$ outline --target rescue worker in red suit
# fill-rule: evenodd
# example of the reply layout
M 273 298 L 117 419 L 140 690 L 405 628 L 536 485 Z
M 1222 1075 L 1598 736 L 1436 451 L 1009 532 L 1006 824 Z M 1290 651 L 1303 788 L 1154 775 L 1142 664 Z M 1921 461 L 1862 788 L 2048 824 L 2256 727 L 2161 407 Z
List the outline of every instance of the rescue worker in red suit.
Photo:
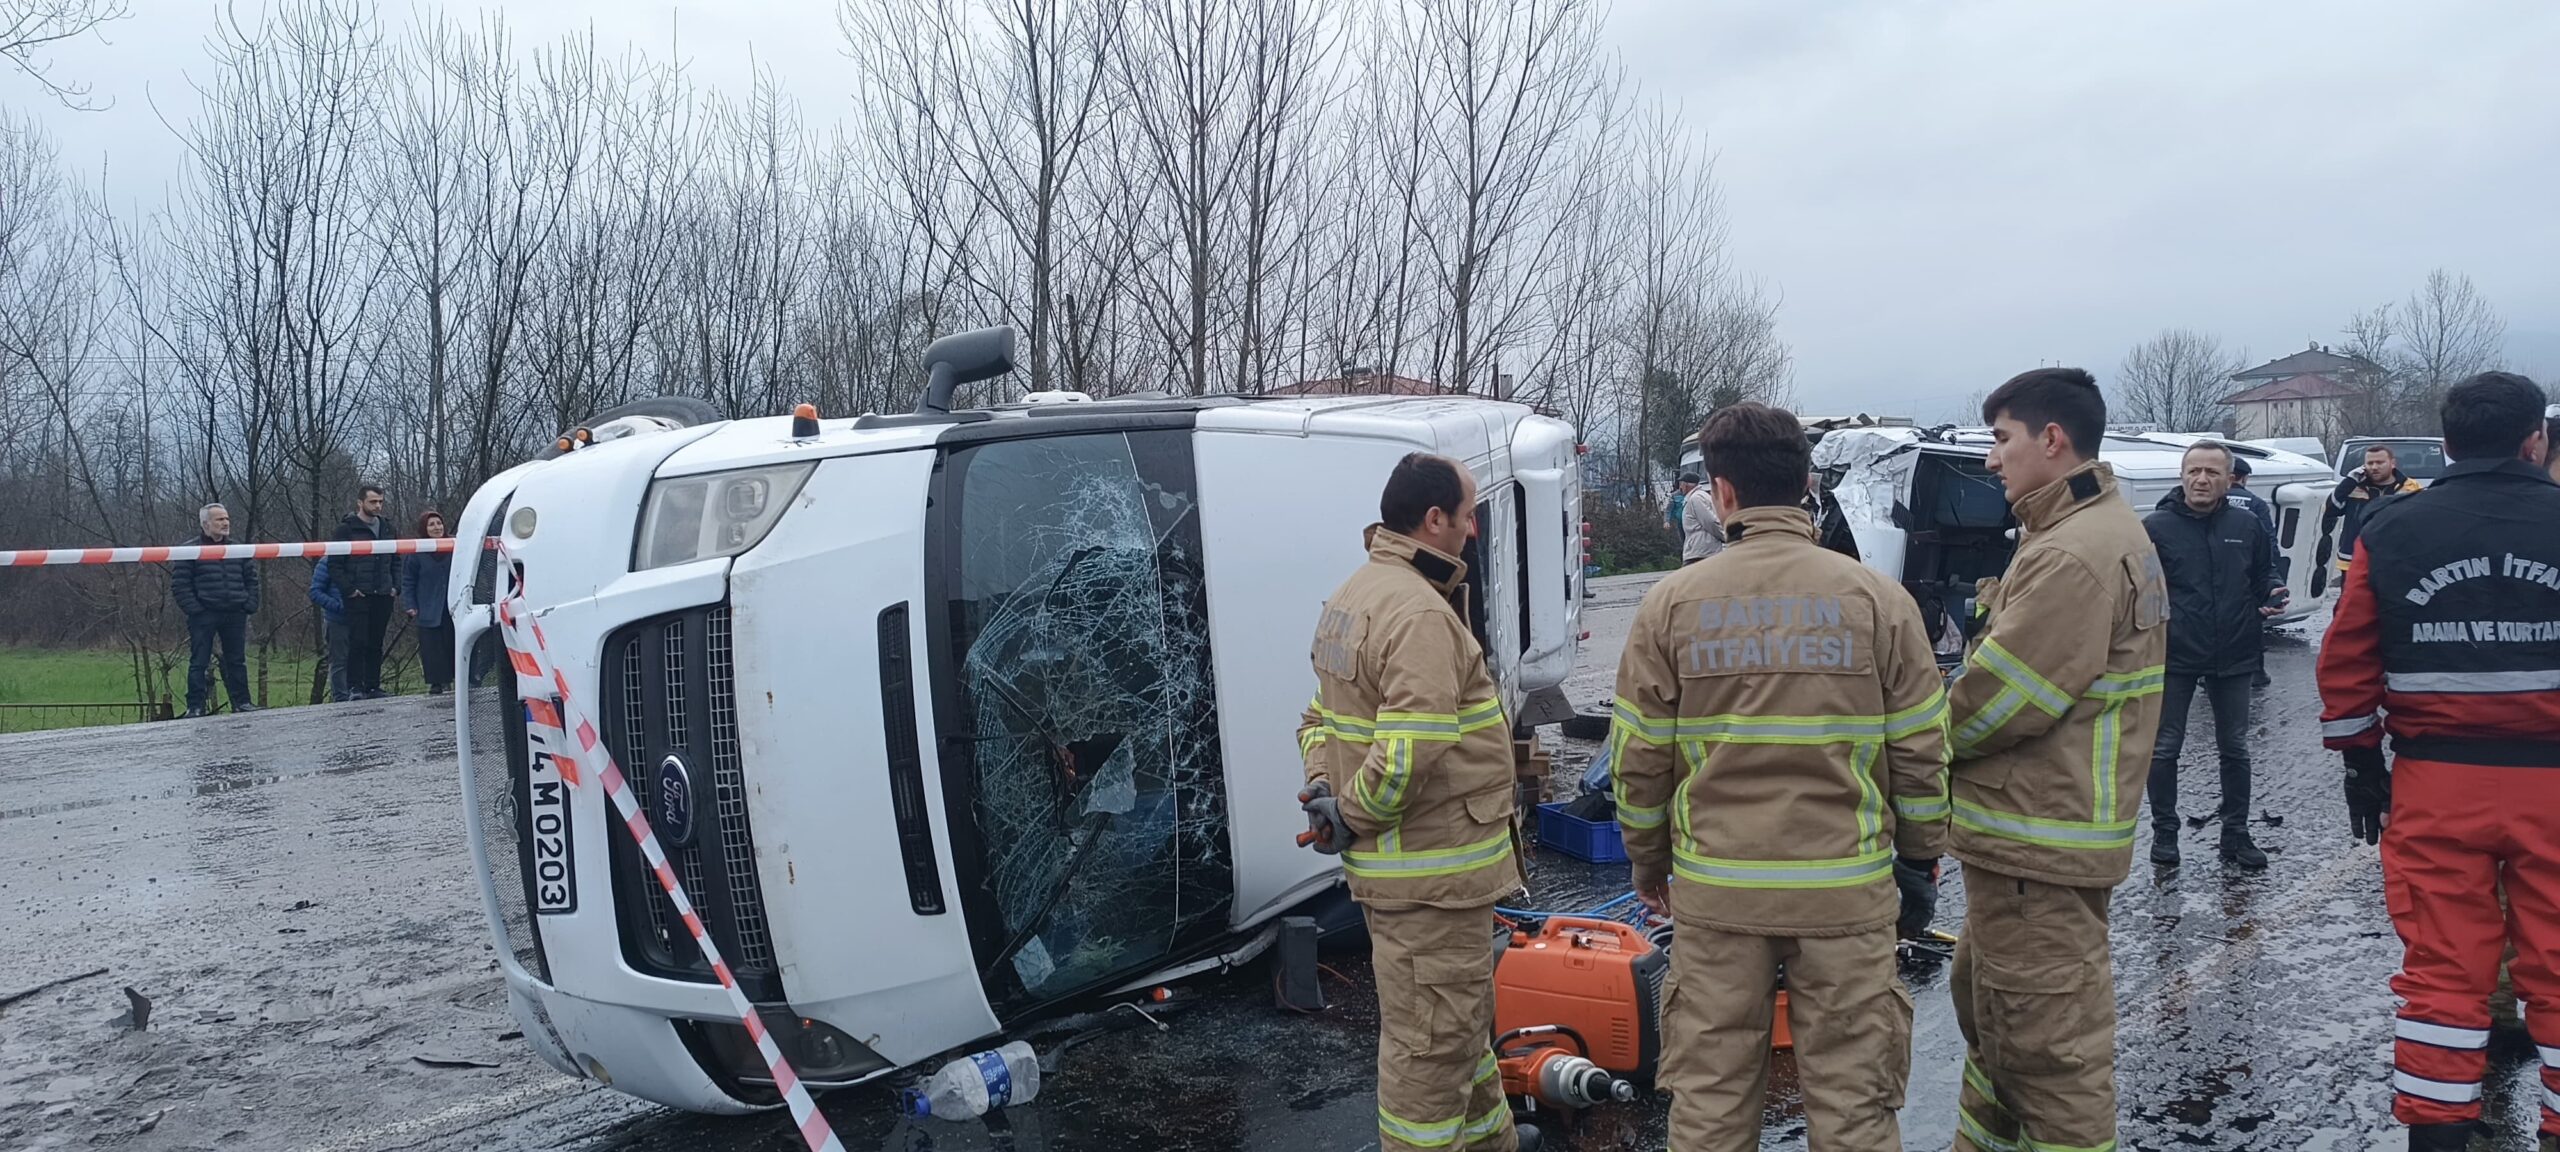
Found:
M 2540 1149 L 2560 1152 L 2560 488 L 2546 472 L 2545 394 L 2523 376 L 2493 371 L 2469 378 L 2449 391 L 2441 407 L 2446 452 L 2455 462 L 2431 488 L 2385 501 L 2368 513 L 2319 662 L 2324 741 L 2344 753 L 2351 831 L 2368 843 L 2381 842 L 2387 904 L 2405 953 L 2392 987 L 2402 1005 L 2395 1026 L 2394 1116 L 2410 1127 L 2411 1152 L 2462 1150 L 2478 1127 L 2491 1021 L 2489 1003 L 2509 936 L 2517 947 L 2511 976 L 2539 1057 Z M 2497 895 L 2502 881 L 2512 909 L 2503 912 Z M 2384 736 L 2397 765 L 2385 767 Z

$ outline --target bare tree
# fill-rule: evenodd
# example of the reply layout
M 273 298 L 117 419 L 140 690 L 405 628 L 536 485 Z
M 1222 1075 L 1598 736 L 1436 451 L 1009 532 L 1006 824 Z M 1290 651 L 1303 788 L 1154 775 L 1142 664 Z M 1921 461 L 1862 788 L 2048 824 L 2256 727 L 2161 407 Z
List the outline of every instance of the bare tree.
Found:
M 297 474 L 291 515 L 302 532 L 316 537 L 330 521 L 356 471 L 382 460 L 358 460 L 346 430 L 385 347 L 386 330 L 375 321 L 385 304 L 386 252 L 371 234 L 374 200 L 364 179 L 385 60 L 381 36 L 368 9 L 342 9 L 320 0 L 288 0 L 254 27 L 226 19 L 213 42 L 215 77 L 197 88 L 204 109 L 183 131 L 192 170 L 180 225 L 191 274 L 183 322 L 209 334 L 214 361 L 196 366 L 196 375 L 235 402 L 234 431 L 246 432 L 252 455 L 243 471 L 249 488 L 242 535 L 259 532 L 268 491 L 257 454 L 270 433 Z
M 2466 276 L 2438 268 L 2400 307 L 2396 328 L 2403 399 L 2422 418 L 2431 418 L 2448 388 L 2471 375 L 2500 365 L 2506 324 Z
M 806 123 L 769 74 L 734 94 L 698 84 L 682 63 L 636 49 L 600 60 L 592 34 L 525 47 L 495 18 L 377 26 L 378 0 L 282 0 L 216 14 L 191 106 L 165 116 L 187 152 L 181 181 L 161 211 L 107 213 L 105 191 L 59 173 L 14 124 L 0 124 L 0 528 L 19 538 L 118 543 L 173 535 L 208 497 L 231 504 L 244 537 L 322 534 L 359 475 L 390 481 L 400 518 L 454 497 L 593 412 L 653 393 L 695 394 L 743 416 L 814 398 L 831 414 L 911 403 L 921 347 L 937 334 L 999 320 L 1023 327 L 1032 387 L 1251 391 L 1358 368 L 1559 407 L 1594 444 L 1593 473 L 1646 500 L 1640 425 L 1676 425 L 1731 397 L 1783 398 L 1790 368 L 1774 294 L 1737 281 L 1722 261 L 1723 220 L 1704 140 L 1672 111 L 1642 107 L 1601 48 L 1594 0 L 1398 0 L 1349 6 L 1278 0 L 841 0 L 858 124 Z M 80 574 L 54 574 L 56 600 L 0 598 L 0 633 L 30 625 L 57 639 L 117 635 L 111 600 L 165 601 Z M 166 621 L 135 614 L 132 635 L 167 645 Z M 120 2 L 12 9 L 122 14 Z M 261 616 L 268 638 L 303 617 Z
M 2218 336 L 2192 329 L 2165 329 L 2129 351 L 2120 366 L 2114 388 L 2116 409 L 2125 420 L 2156 423 L 2167 431 L 2202 432 L 2218 429 L 2228 412 L 2218 401 L 2233 390 L 2229 378 L 2244 367 L 2244 355 L 2225 348 Z
M 1724 287 L 1704 314 L 1681 334 L 1682 354 L 1674 362 L 1702 400 L 1701 411 L 1708 412 L 1747 400 L 1784 407 L 1793 405 L 1791 349 L 1777 334 L 1777 316 L 1783 300 L 1758 284 L 1735 284 Z
M 0 55 L 67 106 L 85 110 L 97 108 L 90 100 L 91 89 L 85 82 L 61 81 L 54 76 L 51 61 L 41 57 L 52 46 L 87 34 L 107 23 L 130 16 L 129 0 L 0 0 Z
M 454 395 L 460 328 L 477 301 L 470 297 L 469 250 L 475 229 L 470 160 L 482 130 L 470 84 L 478 45 L 446 16 L 422 22 L 401 51 L 384 119 L 382 166 L 384 217 L 381 222 L 396 270 L 413 296 L 408 307 L 418 329 L 410 376 L 423 385 L 425 402 L 412 441 L 426 486 L 441 493 L 455 477 L 453 453 Z
M 1012 250 L 1008 258 L 961 265 L 979 288 L 1021 319 L 1029 344 L 1027 366 L 1034 390 L 1054 388 L 1061 281 L 1077 221 L 1063 211 L 1083 173 L 1088 147 L 1101 135 L 1112 112 L 1108 48 L 1122 37 L 1124 7 L 1118 0 L 984 0 L 975 14 L 959 0 L 846 0 L 843 21 L 855 52 L 907 106 L 910 121 L 926 132 L 965 191 L 1005 232 Z
M 1580 132 L 1609 130 L 1618 73 L 1599 50 L 1600 10 L 1588 0 L 1440 0 L 1405 9 L 1405 36 L 1383 47 L 1404 65 L 1414 112 L 1421 117 L 1425 164 L 1416 172 L 1427 190 L 1419 219 L 1448 312 L 1442 345 L 1443 383 L 1456 391 L 1471 391 L 1516 337 L 1523 299 L 1538 292 L 1554 258 L 1555 196 Z
M 2362 379 L 2348 382 L 2363 394 L 2345 404 L 2342 418 L 2350 434 L 2405 432 L 2432 427 L 2445 390 L 2466 377 L 2502 364 L 2505 322 L 2465 275 L 2437 268 L 2403 303 L 2383 305 L 2351 316 L 2345 327 L 2346 344 L 2342 351 L 2373 367 Z

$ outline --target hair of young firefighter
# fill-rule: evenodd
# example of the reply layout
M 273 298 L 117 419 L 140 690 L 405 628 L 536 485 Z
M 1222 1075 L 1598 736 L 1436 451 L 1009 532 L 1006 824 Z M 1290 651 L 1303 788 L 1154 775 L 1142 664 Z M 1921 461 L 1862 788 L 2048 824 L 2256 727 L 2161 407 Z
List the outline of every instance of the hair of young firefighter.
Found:
M 1388 530 L 1407 535 L 1421 527 L 1428 511 L 1436 507 L 1452 517 L 1458 516 L 1466 493 L 1455 463 L 1446 457 L 1417 451 L 1402 458 L 1392 472 L 1381 495 L 1380 520 Z
M 1743 402 L 1719 408 L 1705 420 L 1698 437 L 1708 473 L 1732 484 L 1741 507 L 1794 506 L 1805 497 L 1811 450 L 1799 420 L 1788 411 L 1753 402 Z
M 2476 374 L 2455 385 L 2446 394 L 2441 407 L 2445 454 L 2455 460 L 2514 458 L 2545 417 L 2547 399 L 2541 387 L 2527 377 L 2514 373 L 2494 371 Z
M 1986 424 L 1994 423 L 2004 414 L 2026 426 L 2032 434 L 2040 433 L 2047 424 L 2060 426 L 2079 459 L 2086 460 L 2097 458 L 2107 419 L 2106 402 L 2094 376 L 2080 368 L 2041 368 L 2016 375 L 1992 392 L 1983 404 L 1982 417 Z

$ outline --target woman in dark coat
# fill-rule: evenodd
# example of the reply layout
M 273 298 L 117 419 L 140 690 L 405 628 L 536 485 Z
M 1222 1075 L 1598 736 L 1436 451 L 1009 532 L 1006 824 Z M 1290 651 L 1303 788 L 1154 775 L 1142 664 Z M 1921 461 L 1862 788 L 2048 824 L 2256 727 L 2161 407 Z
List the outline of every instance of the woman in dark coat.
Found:
M 423 675 L 431 693 L 443 694 L 452 690 L 455 636 L 446 601 L 452 558 L 452 553 L 421 553 L 404 557 L 400 581 L 400 596 L 415 627 Z M 421 537 L 440 538 L 448 534 L 442 513 L 430 509 L 419 517 L 418 527 Z

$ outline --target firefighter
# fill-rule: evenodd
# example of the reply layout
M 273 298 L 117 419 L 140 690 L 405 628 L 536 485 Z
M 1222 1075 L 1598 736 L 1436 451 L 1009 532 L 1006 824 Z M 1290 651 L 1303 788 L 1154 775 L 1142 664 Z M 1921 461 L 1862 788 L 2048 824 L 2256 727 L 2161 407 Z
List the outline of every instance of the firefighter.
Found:
M 1683 1151 L 1758 1149 L 1778 967 L 1784 965 L 1810 1148 L 1818 1152 L 1902 1147 L 1896 1119 L 1908 1075 L 1912 1001 L 1896 973 L 1896 931 L 1918 932 L 1935 912 L 1934 878 L 1946 836 L 1946 703 L 1926 627 L 1910 594 L 1858 562 L 1821 548 L 1802 502 L 1809 446 L 1794 415 L 1753 402 L 1719 408 L 1699 433 L 1712 484 L 1689 499 L 1711 501 L 1727 530 L 1726 550 L 1657 582 L 1640 605 L 1619 667 L 1611 742 L 1618 818 L 1641 900 L 1676 923 L 1661 1080 L 1671 1090 L 1670 1146 Z
M 2398 471 L 2395 451 L 2386 445 L 2374 444 L 2364 450 L 2363 464 L 2340 480 L 2331 493 L 2322 517 L 2321 532 L 2326 539 L 2333 530 L 2337 530 L 2335 560 L 2338 571 L 2346 572 L 2360 537 L 2361 526 L 2375 503 L 2388 497 L 2419 491 L 2423 485 Z
M 2429 488 L 2371 510 L 2318 661 L 2324 742 L 2344 755 L 2352 834 L 2381 844 L 2387 906 L 2405 950 L 2391 987 L 2401 1003 L 2395 1030 L 2394 1116 L 2409 1126 L 2412 1152 L 2463 1149 L 2479 1120 L 2494 988 L 2503 945 L 2514 942 L 2513 984 L 2540 1056 L 2540 1148 L 2560 1151 L 2560 855 L 2560 489 L 2542 467 L 2548 450 L 2542 389 L 2523 376 L 2491 371 L 2450 388 L 2441 407 L 2446 452 L 2455 463 Z M 2381 740 L 2388 733 L 2397 771 L 2387 768 Z M 2502 914 L 2497 893 L 2502 879 L 2513 913 Z
M 1539 1147 L 1536 1129 L 1512 1123 L 1492 1048 L 1495 903 L 1523 885 L 1513 838 L 1514 757 L 1510 729 L 1482 650 L 1452 601 L 1465 581 L 1464 550 L 1475 532 L 1475 484 L 1464 466 L 1444 457 L 1414 452 L 1395 466 L 1381 498 L 1381 522 L 1366 529 L 1368 560 L 1324 604 L 1311 654 L 1318 688 L 1298 730 L 1308 784 L 1301 796 L 1317 851 L 1341 855 L 1352 896 L 1365 908 L 1381 1017 L 1377 1090 L 1381 1148 L 1498 1152 Z
M 1996 441 L 1988 456 L 2021 525 L 2020 541 L 2004 577 L 1984 584 L 1987 618 L 1948 693 L 1953 745 L 1951 854 L 1962 863 L 1967 921 L 1952 964 L 1951 993 L 1967 1046 L 1956 1149 L 2001 1152 L 2022 1148 L 2114 1149 L 2116 1126 L 2114 1063 L 2115 1002 L 2108 945 L 2108 894 L 2128 873 L 2164 682 L 2168 602 L 2160 561 L 2109 467 L 2095 460 L 2106 422 L 2106 405 L 2093 377 L 2078 368 L 2023 372 L 1994 391 L 1982 408 Z

